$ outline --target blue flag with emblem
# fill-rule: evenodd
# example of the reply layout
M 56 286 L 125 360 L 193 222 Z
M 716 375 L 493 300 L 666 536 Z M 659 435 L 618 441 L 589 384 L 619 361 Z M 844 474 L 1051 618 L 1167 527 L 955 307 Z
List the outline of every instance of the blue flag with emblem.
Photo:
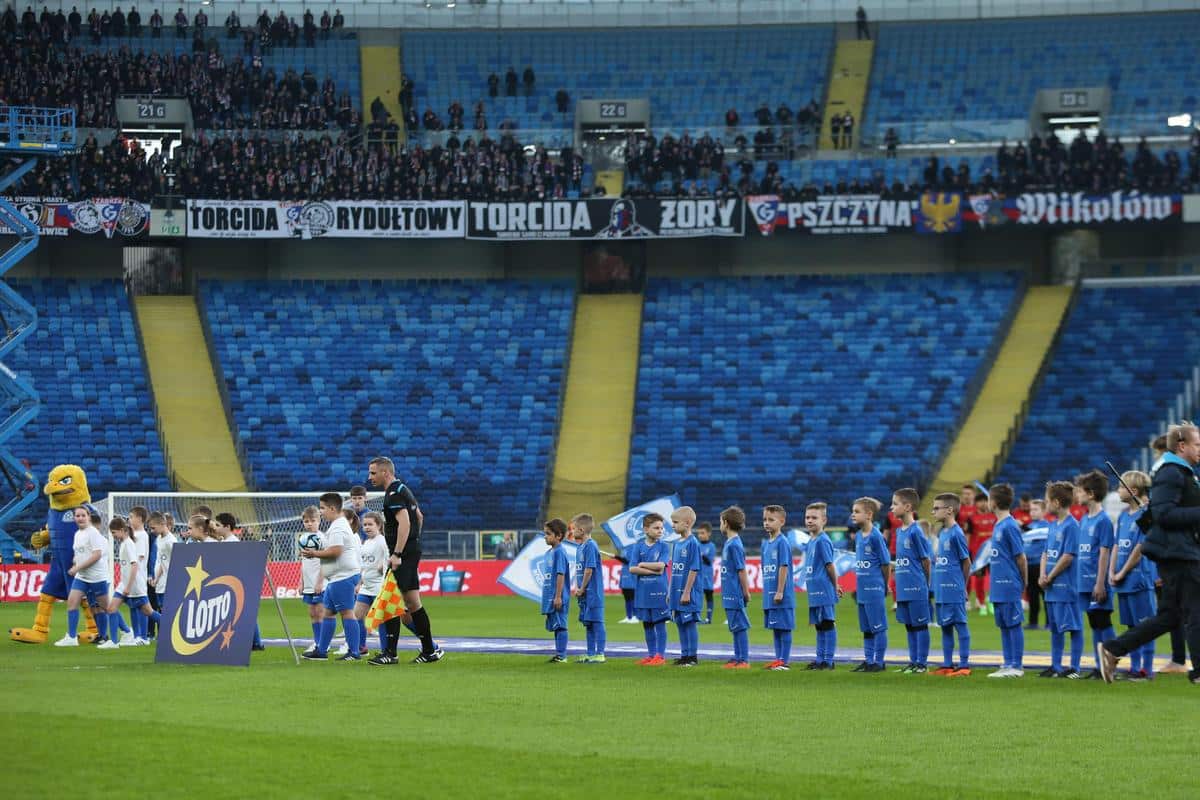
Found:
M 677 537 L 674 533 L 670 523 L 670 514 L 682 504 L 677 493 L 669 496 L 658 498 L 618 514 L 602 524 L 602 528 L 618 548 L 624 548 L 643 537 L 642 520 L 648 513 L 657 513 L 664 517 L 664 541 L 674 541 Z
M 972 573 L 978 573 L 990 565 L 992 549 L 990 545 L 991 536 L 980 545 L 976 558 L 971 567 Z M 1046 541 L 1048 528 L 1040 527 L 1029 530 L 1023 533 L 1023 541 L 1026 545 L 1041 541 Z
M 497 580 L 516 594 L 536 602 L 541 602 L 543 580 L 546 577 L 549 547 L 541 535 L 531 540 L 505 569 Z M 565 540 L 561 545 L 570 565 L 572 581 L 574 578 L 577 544 Z

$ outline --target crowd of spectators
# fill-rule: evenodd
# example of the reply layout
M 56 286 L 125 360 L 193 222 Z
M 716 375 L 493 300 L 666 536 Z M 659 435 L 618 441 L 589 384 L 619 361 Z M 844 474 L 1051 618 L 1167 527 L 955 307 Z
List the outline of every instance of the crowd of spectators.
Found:
M 368 141 L 345 133 L 315 137 L 300 133 L 271 138 L 236 134 L 230 136 L 185 138 L 168 159 L 156 154 L 148 158 L 138 146 L 119 138 L 102 148 L 89 136 L 77 157 L 44 163 L 23 185 L 22 194 L 73 199 L 103 195 L 121 195 L 147 199 L 158 194 L 175 194 L 193 198 L 268 200 L 346 199 L 408 200 L 415 199 L 537 200 L 563 198 L 570 192 L 583 193 L 583 158 L 569 148 L 554 158 L 543 146 L 524 147 L 511 137 L 468 139 L 450 146 L 419 147 Z
M 186 96 L 190 101 L 195 127 L 210 129 L 296 129 L 357 128 L 362 122 L 348 92 L 338 92 L 332 75 L 321 81 L 307 69 L 299 74 L 290 68 L 281 75 L 263 65 L 258 55 L 226 60 L 216 45 L 195 53 L 176 56 L 135 51 L 125 46 L 103 52 L 90 52 L 44 40 L 25 39 L 0 48 L 0 102 L 13 105 L 74 106 L 79 127 L 118 128 L 114 99 L 123 94 Z

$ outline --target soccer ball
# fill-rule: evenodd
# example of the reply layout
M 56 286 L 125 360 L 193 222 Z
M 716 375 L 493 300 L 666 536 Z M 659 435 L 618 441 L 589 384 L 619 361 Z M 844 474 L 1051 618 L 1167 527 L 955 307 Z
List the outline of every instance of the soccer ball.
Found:
M 298 536 L 298 545 L 301 550 L 308 549 L 318 550 L 322 548 L 323 544 L 322 535 L 318 532 L 302 531 Z

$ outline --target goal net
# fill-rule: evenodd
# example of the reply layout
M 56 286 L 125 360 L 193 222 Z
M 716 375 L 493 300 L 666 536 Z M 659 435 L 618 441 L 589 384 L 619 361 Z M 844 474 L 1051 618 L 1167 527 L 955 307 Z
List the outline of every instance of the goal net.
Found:
M 268 568 L 280 596 L 296 597 L 300 578 L 298 535 L 303 529 L 300 516 L 305 508 L 318 505 L 318 498 L 324 492 L 298 492 L 294 493 L 112 493 L 97 504 L 104 515 L 106 523 L 116 515 L 127 516 L 133 507 L 140 506 L 151 511 L 170 513 L 174 519 L 174 534 L 182 541 L 186 534 L 188 518 L 199 505 L 211 508 L 213 514 L 230 513 L 237 520 L 238 538 L 247 541 L 263 541 L 269 545 Z M 367 494 L 367 506 L 370 510 L 381 511 L 383 493 L 375 492 Z M 349 493 L 342 493 L 345 504 L 349 507 Z

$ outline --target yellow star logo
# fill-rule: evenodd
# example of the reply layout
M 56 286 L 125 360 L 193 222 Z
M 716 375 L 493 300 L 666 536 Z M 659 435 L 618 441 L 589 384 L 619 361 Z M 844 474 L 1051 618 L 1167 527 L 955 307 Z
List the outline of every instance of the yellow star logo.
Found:
M 188 584 L 185 593 L 185 597 L 194 592 L 197 599 L 200 599 L 201 589 L 205 580 L 209 577 L 209 574 L 203 570 L 202 563 L 202 557 L 198 557 L 197 561 L 194 565 L 185 568 L 189 576 Z
M 225 630 L 221 632 L 222 640 L 220 647 L 220 649 L 228 649 L 232 638 L 234 634 L 234 630 L 230 624 Z

